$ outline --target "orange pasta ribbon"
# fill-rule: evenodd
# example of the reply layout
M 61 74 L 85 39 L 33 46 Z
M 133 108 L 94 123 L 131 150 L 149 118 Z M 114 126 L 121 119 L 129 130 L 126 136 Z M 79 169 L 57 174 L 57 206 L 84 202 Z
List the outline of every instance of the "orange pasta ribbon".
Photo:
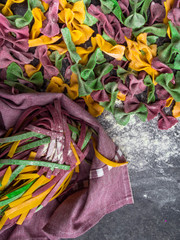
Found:
M 180 117 L 180 102 L 176 102 L 173 108 L 173 109 L 172 113 L 175 118 L 176 118 Z
M 94 117 L 98 117 L 99 116 L 103 113 L 104 109 L 105 108 L 100 105 L 95 101 L 93 99 L 90 95 L 86 95 L 88 96 L 84 96 L 83 98 L 88 108 L 88 112 Z
M 169 107 L 172 103 L 174 99 L 172 98 L 174 97 L 170 97 L 166 100 L 166 104 L 165 107 Z
M 61 39 L 61 37 L 63 36 L 59 35 L 52 37 L 51 38 L 44 35 L 42 35 L 38 38 L 34 39 L 29 39 L 28 44 L 29 42 L 29 47 L 35 47 L 43 45 L 53 44 L 54 43 Z
M 35 73 L 39 71 L 40 71 L 41 67 L 42 67 L 42 63 L 40 61 L 39 63 L 36 67 L 30 64 L 28 64 L 24 65 L 25 71 L 28 76 L 29 77 L 30 77 Z
M 164 20 L 163 18 L 163 22 L 167 25 L 169 20 L 167 16 L 168 16 L 168 12 L 170 11 L 173 6 L 174 2 L 174 0 L 166 0 L 164 3 L 165 10 L 166 14 Z M 167 33 L 169 38 L 171 39 L 171 33 L 169 25 L 168 24 Z
M 32 9 L 32 14 L 34 18 L 34 23 L 31 30 L 30 35 L 30 39 L 34 39 L 38 37 L 40 33 L 40 31 L 42 27 L 42 23 L 46 18 L 40 8 L 36 8 Z
M 83 24 L 83 23 L 85 19 L 85 6 L 83 1 L 79 1 L 74 3 L 74 5 L 68 4 L 67 5 L 64 1 L 62 4 L 64 8 L 65 7 L 58 15 L 59 17 L 59 21 L 62 23 L 66 23 L 67 26 L 70 31 L 71 36 L 73 41 L 75 45 L 79 45 L 85 43 L 92 35 L 94 31 L 88 26 Z
M 151 67 L 151 64 L 152 60 L 156 55 L 157 49 L 157 45 L 155 44 L 148 46 L 147 43 L 147 33 L 143 33 L 137 36 L 137 42 L 131 40 L 125 37 L 127 43 L 127 47 L 125 51 L 125 55 L 128 60 L 130 61 L 129 66 L 132 69 L 136 71 L 145 71 L 152 77 L 154 85 L 155 83 L 156 85 L 155 80 L 156 76 L 158 76 L 158 71 L 157 71 Z
M 91 46 L 86 49 L 82 47 L 76 47 L 76 50 L 79 55 L 81 58 L 82 59 L 78 62 L 83 65 L 84 65 L 88 62 L 88 58 L 89 54 L 93 53 L 95 50 L 97 46 L 96 38 L 92 37 L 91 38 L 91 45 L 93 46 Z
M 52 77 L 52 78 L 46 90 L 47 92 L 62 93 L 63 93 L 65 89 L 67 90 L 67 94 L 70 98 L 74 100 L 75 99 L 78 97 L 78 78 L 76 74 L 74 73 L 72 73 L 70 83 L 70 85 L 66 84 L 61 78 L 57 77 Z
M 126 95 L 121 93 L 120 90 L 117 95 L 117 98 L 122 101 L 125 101 L 126 97 Z
M 0 9 L 3 15 L 6 16 L 12 16 L 13 14 L 13 13 L 10 8 L 11 8 L 11 5 L 24 2 L 24 0 L 7 0 L 5 4 L 1 4 L 0 2 Z
M 48 49 L 50 49 L 54 51 L 58 51 L 60 55 L 61 55 L 67 52 L 67 47 L 64 41 L 63 41 L 58 44 L 49 44 L 47 45 Z
M 108 55 L 118 60 L 121 60 L 124 54 L 125 48 L 125 46 L 120 45 L 116 45 L 114 46 L 110 43 L 104 40 L 104 38 L 99 34 L 97 34 L 96 37 L 97 44 L 101 50 L 102 51 Z

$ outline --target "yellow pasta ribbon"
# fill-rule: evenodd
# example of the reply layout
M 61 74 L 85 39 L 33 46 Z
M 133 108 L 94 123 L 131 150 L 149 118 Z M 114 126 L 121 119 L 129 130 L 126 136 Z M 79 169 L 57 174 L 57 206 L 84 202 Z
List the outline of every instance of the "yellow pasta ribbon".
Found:
M 82 47 L 76 47 L 76 52 L 80 55 L 81 59 L 79 62 L 80 64 L 85 65 L 86 65 L 87 61 L 88 63 L 88 58 L 89 54 L 93 53 L 95 50 L 97 46 L 96 38 L 95 37 L 91 37 L 91 45 L 93 46 L 91 46 L 86 49 Z
M 8 217 L 4 215 L 1 219 L 0 222 L 0 230 L 2 228 L 8 219 Z
M 38 170 L 38 166 L 26 166 L 21 172 L 21 173 L 25 173 L 32 172 Z
M 70 85 L 66 84 L 61 78 L 57 77 L 52 77 L 52 78 L 46 90 L 47 92 L 62 93 L 63 93 L 65 89 L 67 90 L 67 94 L 70 98 L 74 100 L 75 99 L 78 97 L 78 78 L 76 74 L 74 73 L 72 73 L 70 81 Z
M 168 12 L 170 11 L 173 6 L 174 2 L 174 0 L 166 0 L 164 3 L 165 10 L 166 14 L 164 20 L 163 18 L 163 22 L 167 25 L 168 25 L 167 32 L 168 37 L 171 39 L 171 33 L 170 28 L 168 22 L 169 20 L 167 16 L 168 16 Z
M 69 4 L 67 5 L 64 2 L 64 6 L 66 6 L 58 15 L 59 17 L 59 21 L 62 23 L 66 23 L 67 26 L 70 31 L 71 37 L 75 45 L 79 45 L 84 43 L 90 38 L 94 31 L 88 26 L 83 24 L 83 23 L 85 19 L 85 6 L 83 1 L 77 1 L 79 2 L 75 2 L 74 5 Z
M 118 92 L 117 97 L 119 100 L 124 101 L 125 101 L 126 97 L 126 95 L 121 93 L 122 92 Z
M 71 141 L 70 145 L 73 153 L 75 157 L 77 162 L 76 161 L 76 165 L 79 165 L 81 163 L 78 155 L 74 146 L 72 142 Z
M 70 5 L 66 0 L 59 0 L 59 9 L 62 11 L 64 8 L 68 7 L 66 8 L 71 7 L 72 7 L 71 3 Z
M 93 140 L 93 147 L 95 152 L 95 156 L 101 161 L 105 164 L 110 166 L 113 167 L 119 167 L 125 165 L 129 164 L 127 163 L 129 162 L 118 163 L 120 162 L 114 162 L 108 159 L 102 155 L 97 151 L 96 146 L 94 139 Z
M 27 216 L 29 212 L 28 210 L 27 212 L 26 212 L 22 214 L 21 215 L 16 223 L 16 224 L 21 225 L 22 225 L 22 224 Z
M 11 132 L 12 134 L 13 128 L 9 128 L 9 129 L 5 135 L 4 137 L 6 137 L 10 136 Z
M 30 64 L 28 64 L 24 65 L 25 71 L 28 76 L 29 77 L 30 77 L 35 73 L 39 71 L 40 71 L 41 67 L 42 67 L 42 63 L 40 61 L 39 63 L 36 67 Z
M 94 102 L 93 98 L 89 95 L 81 97 L 83 98 L 88 108 L 88 112 L 94 117 L 98 117 L 99 116 L 103 113 L 104 109 L 105 108 L 100 105 L 95 101 Z
M 10 177 L 12 173 L 11 167 L 9 166 L 6 171 L 3 177 L 1 184 L 3 186 L 0 187 L 0 191 L 2 191 L 8 183 Z
M 25 197 L 31 195 L 38 187 L 46 184 L 51 181 L 54 177 L 53 174 L 50 179 L 47 178 L 43 175 L 38 178 L 40 179 L 36 179 L 38 180 L 26 191 L 22 197 Z
M 172 113 L 175 118 L 176 118 L 180 117 L 180 102 L 176 102 L 173 108 Z
M 168 24 L 168 20 L 169 22 L 167 15 L 168 17 L 168 13 L 171 9 L 174 3 L 174 0 L 166 0 L 164 3 L 165 10 L 166 14 L 164 19 L 163 20 L 164 23 L 167 24 Z
M 52 37 L 51 38 L 44 35 L 40 36 L 39 38 L 33 39 L 29 39 L 28 44 L 29 42 L 29 47 L 35 47 L 43 45 L 53 44 L 54 43 L 61 39 L 61 37 L 63 36 L 59 35 Z
M 28 211 L 29 210 L 34 208 L 40 205 L 44 199 L 50 192 L 54 186 L 55 184 L 48 189 L 42 193 L 37 196 L 33 198 L 29 199 L 21 204 L 17 206 L 7 210 L 5 213 L 6 216 L 10 219 L 17 217 L 17 216 L 22 214 Z
M 145 71 L 152 77 L 154 85 L 155 83 L 155 77 L 158 76 L 158 72 L 154 69 L 151 66 L 152 59 L 156 56 L 157 49 L 157 45 L 155 44 L 148 46 L 147 43 L 147 33 L 143 33 L 137 36 L 137 42 L 131 40 L 125 37 L 127 43 L 127 47 L 125 51 L 125 55 L 128 60 L 130 61 L 129 66 L 132 69 L 136 71 Z
M 97 34 L 96 37 L 97 44 L 101 50 L 102 51 L 108 55 L 118 60 L 121 60 L 124 54 L 125 48 L 125 46 L 120 45 L 116 45 L 114 46 L 110 43 L 104 40 L 104 38 L 99 34 Z
M 169 97 L 166 101 L 166 103 L 165 107 L 169 107 L 172 103 L 173 99 L 174 101 L 173 97 Z
M 11 5 L 15 3 L 21 3 L 25 1 L 23 0 L 7 0 L 5 4 L 0 4 L 0 9 L 1 11 L 4 16 L 12 16 L 13 14 L 13 13 L 10 8 L 11 8 Z
M 21 141 L 17 141 L 15 142 L 14 142 L 7 156 L 11 158 L 12 158 L 20 142 Z
M 39 174 L 35 173 L 26 173 L 22 174 L 19 174 L 17 178 L 15 179 L 20 180 L 31 179 L 35 179 L 39 177 Z
M 74 170 L 72 170 L 67 176 L 64 180 L 60 187 L 59 188 L 56 192 L 56 194 L 52 197 L 50 201 L 54 200 L 56 197 L 57 197 L 65 190 L 69 183 L 72 177 Z M 79 165 L 77 165 L 75 169 L 80 167 L 79 166 Z
M 53 51 L 58 51 L 60 55 L 61 55 L 67 52 L 67 47 L 64 41 L 63 41 L 58 44 L 53 44 L 55 45 L 51 44 L 47 45 L 48 49 L 55 50 Z
M 32 14 L 34 18 L 34 23 L 31 29 L 30 35 L 30 39 L 34 39 L 38 38 L 38 37 L 40 33 L 41 27 L 42 29 L 42 23 L 46 18 L 40 8 L 35 8 L 33 9 L 32 10 Z
M 45 12 L 48 10 L 49 6 L 49 5 L 42 0 L 41 1 L 41 2 L 44 8 Z
M 84 43 L 89 40 L 89 39 L 92 35 L 94 31 L 94 30 L 89 27 L 89 26 L 82 24 L 75 24 L 74 22 L 73 27 L 69 27 L 70 33 L 71 33 L 72 41 L 73 41 L 75 45 L 79 45 Z

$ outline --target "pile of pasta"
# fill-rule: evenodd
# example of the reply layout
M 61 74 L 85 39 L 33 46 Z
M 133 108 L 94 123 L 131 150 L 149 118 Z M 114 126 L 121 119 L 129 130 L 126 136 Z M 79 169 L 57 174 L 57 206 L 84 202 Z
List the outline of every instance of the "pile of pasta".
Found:
M 8 130 L 4 136 L 0 138 L 0 217 L 0 230 L 4 225 L 15 224 L 21 225 L 26 220 L 30 219 L 33 215 L 44 207 L 53 200 L 67 193 L 77 183 L 80 172 L 80 165 L 83 161 L 87 161 L 88 165 L 92 164 L 93 156 L 93 150 L 96 157 L 103 163 L 112 167 L 119 167 L 127 164 L 123 156 L 118 157 L 120 161 L 111 161 L 98 152 L 97 147 L 99 135 L 94 126 L 82 118 L 86 119 L 89 118 L 84 116 L 86 112 L 82 108 L 81 117 L 79 118 L 69 113 L 68 109 L 62 108 L 60 99 L 56 99 L 50 103 L 41 106 L 35 105 L 27 108 L 18 118 L 14 126 Z M 73 108 L 79 111 L 78 107 L 81 109 L 76 103 Z M 68 104 L 73 104 L 70 100 Z M 92 157 L 88 157 L 89 152 Z
M 84 0 L 34 0 L 7 0 L 4 4 L 0 4 L 0 53 L 1 85 L 5 88 L 11 88 L 12 93 L 33 92 L 42 91 L 64 93 L 71 99 L 82 102 L 91 114 L 96 117 L 102 114 L 105 109 L 111 112 L 116 120 L 120 125 L 125 125 L 129 122 L 131 115 L 136 115 L 143 121 L 150 120 L 158 116 L 158 129 L 168 129 L 177 123 L 180 115 L 180 0 L 157 1 L 149 0 L 102 0 L 98 1 Z
M 180 0 L 163 0 L 158 2 L 151 0 L 103 0 L 97 1 L 81 0 L 8 0 L 0 4 L 0 90 L 12 95 L 27 93 L 37 94 L 41 92 L 52 93 L 63 93 L 82 107 L 88 110 L 92 116 L 97 117 L 103 113 L 104 109 L 112 113 L 117 122 L 121 125 L 127 125 L 132 115 L 137 115 L 143 122 L 157 118 L 159 129 L 169 129 L 177 123 L 180 116 Z M 29 219 L 40 209 L 72 187 L 70 183 L 72 178 L 79 172 L 79 165 L 86 157 L 90 149 L 94 148 L 95 156 L 105 164 L 115 167 L 127 164 L 127 162 L 112 162 L 100 154 L 96 148 L 97 132 L 88 123 L 70 115 L 60 105 L 56 99 L 52 104 L 44 106 L 33 106 L 25 110 L 15 125 L 6 132 L 0 139 L 0 176 L 1 180 L 0 193 L 0 228 L 7 224 L 12 223 L 22 224 L 25 219 Z

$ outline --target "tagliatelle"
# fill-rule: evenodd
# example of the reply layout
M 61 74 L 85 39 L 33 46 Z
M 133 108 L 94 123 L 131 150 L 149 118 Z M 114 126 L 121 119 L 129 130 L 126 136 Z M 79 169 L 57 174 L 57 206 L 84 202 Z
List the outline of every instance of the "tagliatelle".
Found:
M 125 51 L 125 55 L 128 60 L 130 61 L 129 66 L 132 69 L 136 71 L 146 71 L 151 77 L 152 75 L 153 83 L 156 84 L 155 81 L 156 76 L 158 76 L 158 72 L 154 69 L 152 68 L 151 63 L 153 59 L 156 55 L 157 47 L 158 46 L 154 44 L 149 46 L 147 44 L 147 33 L 141 33 L 137 38 L 137 42 L 130 40 L 125 37 L 127 43 L 127 47 Z
M 6 171 L 4 175 L 2 180 L 1 181 L 0 191 L 1 191 L 5 188 L 8 183 L 10 177 L 12 173 L 11 166 L 9 166 Z

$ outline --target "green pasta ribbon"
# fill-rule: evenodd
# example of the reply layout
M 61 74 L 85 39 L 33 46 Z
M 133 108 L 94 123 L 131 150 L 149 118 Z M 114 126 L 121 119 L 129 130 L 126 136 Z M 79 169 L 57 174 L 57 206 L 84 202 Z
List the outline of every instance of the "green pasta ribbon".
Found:
M 47 167 L 52 169 L 56 168 L 65 170 L 69 170 L 70 168 L 70 166 L 69 165 L 65 165 L 53 162 L 41 161 L 34 160 L 36 161 L 29 160 L 25 160 L 11 159 L 0 159 L 0 166 L 2 167 L 4 165 L 18 165 L 23 166 L 27 165 L 36 166 L 40 166 Z
M 5 143 L 16 142 L 14 141 L 19 141 L 33 137 L 36 137 L 41 139 L 45 137 L 45 135 L 39 133 L 33 132 L 26 132 L 28 133 L 24 133 L 17 135 L 15 135 L 10 137 L 0 138 L 0 145 Z
M 72 61 L 74 63 L 78 63 L 81 58 L 77 52 L 76 53 L 76 48 L 73 42 L 72 41 L 70 32 L 68 28 L 67 27 L 62 29 L 61 30 L 62 34 L 67 47 Z
M 22 28 L 30 24 L 33 19 L 32 10 L 32 9 L 37 7 L 41 9 L 42 12 L 45 12 L 45 10 L 40 0 L 27 0 L 28 6 L 28 8 L 25 14 L 24 15 L 24 16 L 17 15 L 9 16 L 6 18 L 9 20 L 11 24 L 16 26 L 18 28 Z
M 141 29 L 133 31 L 134 36 L 136 37 L 141 33 L 150 33 L 155 35 L 157 36 L 153 36 L 148 36 L 147 38 L 148 41 L 148 38 L 149 37 L 149 39 L 151 39 L 155 38 L 157 41 L 157 37 L 155 37 L 158 36 L 159 37 L 165 37 L 167 33 L 167 25 L 162 23 L 156 23 L 158 24 L 154 24 L 151 26 L 142 27 Z M 150 42 L 151 44 L 156 42 Z
M 10 86 L 13 86 L 22 92 L 26 91 L 27 90 L 29 92 L 34 92 L 36 91 L 26 86 L 21 83 L 19 83 L 19 80 L 24 80 L 28 82 L 32 83 L 35 85 L 40 89 L 42 87 L 44 80 L 43 82 L 43 77 L 42 72 L 37 72 L 33 74 L 30 78 L 24 77 L 24 75 L 22 69 L 14 62 L 8 66 L 6 76 L 7 80 L 4 81 L 4 83 Z
M 180 90 L 179 92 L 180 86 L 180 72 L 179 70 L 176 74 L 176 80 L 174 85 L 171 81 L 173 77 L 173 73 L 169 73 L 161 74 L 156 78 L 156 82 L 163 87 L 166 91 L 170 93 L 170 94 L 174 99 L 175 101 L 180 102 Z
M 123 82 L 125 84 L 126 79 L 128 76 L 128 75 L 132 74 L 137 77 L 138 75 L 136 71 L 129 68 L 128 69 L 128 70 L 125 69 L 119 66 L 118 65 L 117 72 L 116 70 L 117 75 Z
M 118 84 L 114 82 L 111 82 L 105 85 L 105 89 L 109 94 L 110 92 L 111 97 L 109 102 L 100 102 L 100 105 L 104 107 L 107 111 L 112 112 L 114 115 L 115 106 L 115 102 L 117 98 L 117 95 L 119 91 L 118 88 Z
M 150 103 L 155 102 L 155 85 L 154 85 L 152 80 L 150 76 L 148 74 L 144 79 L 144 83 L 148 88 L 148 94 L 147 103 Z
M 177 28 L 170 22 L 169 23 L 169 24 L 171 32 L 171 43 L 165 43 L 161 46 L 158 47 L 158 56 L 160 60 L 161 61 L 167 64 L 173 64 L 175 60 L 176 61 L 175 66 L 176 67 L 178 63 L 180 57 L 179 56 L 176 60 L 175 58 L 177 54 L 180 54 L 180 34 Z
M 141 121 L 145 122 L 147 118 L 148 112 L 147 108 L 146 107 L 143 103 L 140 103 L 140 104 L 139 108 L 134 111 L 127 113 L 125 113 L 123 109 L 117 108 L 115 109 L 114 116 L 118 124 L 123 125 L 123 126 L 127 125 L 130 120 L 131 115 L 137 115 L 140 119 Z
M 88 62 L 84 68 L 84 70 L 82 65 L 81 77 L 85 80 L 94 80 L 95 78 L 94 67 L 95 69 L 96 64 L 101 64 L 105 62 L 107 60 L 104 57 L 104 56 L 101 50 L 99 49 L 101 48 L 97 48 L 93 54 L 91 56 Z
M 139 0 L 141 1 L 135 0 L 129 0 L 132 11 L 130 15 L 125 19 L 124 24 L 126 26 L 133 29 L 137 29 L 143 26 L 147 21 L 148 20 L 147 11 L 152 0 Z
M 120 7 L 117 1 L 115 0 L 100 0 L 101 4 L 101 8 L 104 13 L 107 14 L 111 13 L 111 12 L 119 19 L 121 23 L 124 23 L 125 19 L 125 16 L 124 16 Z
M 102 52 L 98 47 L 96 50 L 91 56 L 88 62 L 85 66 L 80 64 L 75 64 L 71 66 L 71 70 L 78 75 L 79 89 L 79 97 L 88 95 L 94 90 L 100 90 L 104 89 L 104 88 L 101 82 L 102 77 L 107 74 L 113 69 L 113 65 L 109 63 L 105 63 L 106 60 Z

